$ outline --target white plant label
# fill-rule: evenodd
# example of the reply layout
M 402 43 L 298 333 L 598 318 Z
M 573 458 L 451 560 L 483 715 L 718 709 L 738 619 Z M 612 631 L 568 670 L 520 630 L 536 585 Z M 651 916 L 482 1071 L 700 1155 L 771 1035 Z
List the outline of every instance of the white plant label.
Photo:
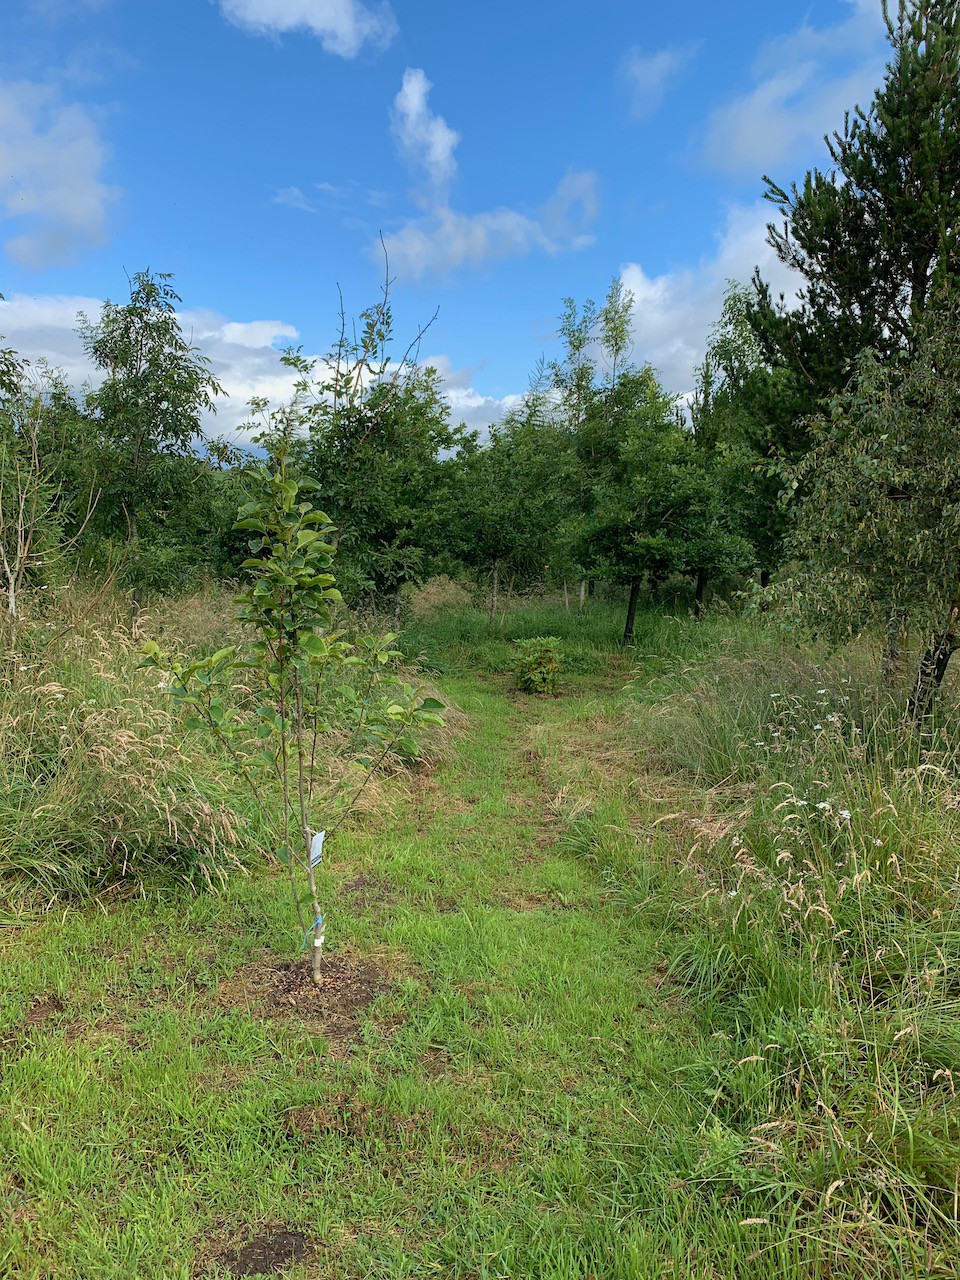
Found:
M 316 867 L 322 860 L 322 852 L 325 835 L 325 831 L 320 831 L 315 833 L 312 839 L 310 853 L 310 861 L 311 867 Z

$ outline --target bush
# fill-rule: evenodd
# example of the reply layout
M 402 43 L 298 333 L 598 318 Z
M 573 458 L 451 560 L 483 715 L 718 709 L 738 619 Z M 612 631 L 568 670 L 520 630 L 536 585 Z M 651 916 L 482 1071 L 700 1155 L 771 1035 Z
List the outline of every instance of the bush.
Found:
M 556 694 L 563 665 L 559 638 L 549 636 L 515 641 L 517 652 L 512 671 L 515 687 L 524 692 L 538 694 Z

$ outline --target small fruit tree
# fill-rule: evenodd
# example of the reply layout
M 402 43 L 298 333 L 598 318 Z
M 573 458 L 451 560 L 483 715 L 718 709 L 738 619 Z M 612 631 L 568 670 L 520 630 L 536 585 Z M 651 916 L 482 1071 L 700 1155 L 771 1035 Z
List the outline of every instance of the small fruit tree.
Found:
M 209 730 L 222 745 L 275 835 L 278 855 L 286 865 L 299 922 L 306 940 L 313 936 L 313 981 L 321 983 L 325 923 L 316 882 L 323 843 L 352 809 L 369 780 L 391 754 L 416 754 L 416 728 L 441 723 L 442 704 L 397 675 L 393 634 L 349 639 L 334 628 L 332 608 L 340 599 L 333 572 L 332 524 L 307 496 L 314 484 L 292 476 L 282 440 L 266 465 L 254 471 L 256 496 L 242 508 L 236 526 L 249 532 L 251 557 L 243 563 L 250 580 L 236 603 L 248 637 L 241 645 L 222 648 L 208 657 L 185 662 L 164 653 L 154 641 L 142 646 L 146 665 L 163 669 L 169 694 L 188 714 L 187 727 Z

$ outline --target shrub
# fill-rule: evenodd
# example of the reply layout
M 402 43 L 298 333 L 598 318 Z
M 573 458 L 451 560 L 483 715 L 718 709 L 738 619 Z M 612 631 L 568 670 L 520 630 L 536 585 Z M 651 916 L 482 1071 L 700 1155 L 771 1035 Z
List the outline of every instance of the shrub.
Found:
M 562 666 L 561 643 L 560 638 L 549 636 L 515 641 L 517 652 L 513 667 L 514 684 L 520 691 L 537 694 L 554 694 L 557 690 Z

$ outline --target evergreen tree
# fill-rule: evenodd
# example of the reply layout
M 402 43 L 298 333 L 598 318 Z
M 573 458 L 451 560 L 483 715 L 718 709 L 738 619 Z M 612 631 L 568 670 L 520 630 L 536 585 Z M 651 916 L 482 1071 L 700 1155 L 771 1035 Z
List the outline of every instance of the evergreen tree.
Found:
M 780 259 L 805 277 L 799 308 L 789 309 L 774 300 L 758 273 L 750 319 L 767 363 L 788 373 L 793 383 L 779 417 L 784 452 L 797 456 L 808 442 L 797 421 L 846 384 L 857 356 L 868 347 L 883 358 L 911 346 L 915 325 L 934 291 L 956 277 L 960 252 L 960 136 L 957 129 L 960 98 L 960 12 L 955 0 L 899 0 L 895 13 L 883 5 L 892 52 L 884 82 L 866 111 L 857 106 L 846 118 L 842 129 L 826 139 L 831 164 L 827 170 L 809 171 L 801 185 L 786 190 L 766 177 L 767 195 L 782 215 L 782 223 L 769 225 L 769 241 Z

